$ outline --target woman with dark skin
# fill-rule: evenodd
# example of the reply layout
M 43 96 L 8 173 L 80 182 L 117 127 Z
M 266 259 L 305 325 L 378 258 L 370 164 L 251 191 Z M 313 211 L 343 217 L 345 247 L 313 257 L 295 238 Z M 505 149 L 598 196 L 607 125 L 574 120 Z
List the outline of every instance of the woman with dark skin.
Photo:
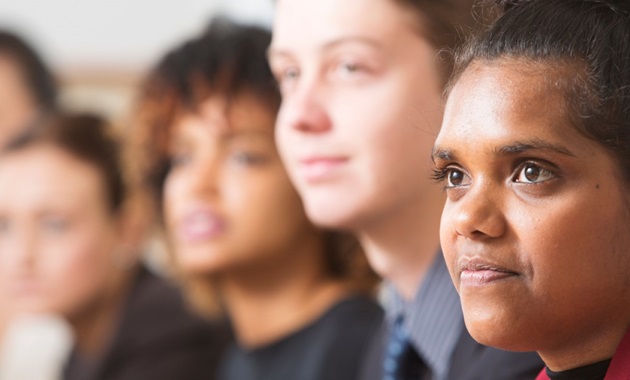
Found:
M 466 324 L 473 337 L 482 343 L 508 350 L 536 350 L 548 366 L 538 379 L 628 379 L 630 375 L 630 284 L 628 273 L 630 262 L 630 3 L 619 0 L 506 1 L 504 16 L 460 53 L 457 73 L 447 102 L 445 119 L 433 152 L 437 178 L 444 183 L 447 199 L 441 223 L 441 241 L 451 275 L 461 297 Z
M 217 315 L 217 307 L 225 311 L 232 324 L 237 342 L 226 354 L 219 377 L 225 380 L 350 380 L 355 379 L 368 343 L 381 321 L 382 311 L 368 295 L 376 281 L 357 246 L 344 236 L 317 229 L 306 217 L 300 198 L 291 184 L 277 153 L 274 141 L 274 125 L 280 97 L 266 60 L 270 34 L 262 29 L 237 25 L 216 19 L 204 34 L 186 42 L 167 54 L 150 76 L 140 100 L 136 125 L 140 167 L 160 209 L 177 272 L 189 287 L 191 298 L 201 312 L 210 317 Z

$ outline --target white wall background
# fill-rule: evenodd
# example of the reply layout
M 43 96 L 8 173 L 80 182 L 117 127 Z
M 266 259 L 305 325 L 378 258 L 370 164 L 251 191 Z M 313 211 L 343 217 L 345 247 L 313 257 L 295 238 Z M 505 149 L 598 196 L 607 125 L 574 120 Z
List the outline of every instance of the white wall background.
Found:
M 273 15 L 273 0 L 0 0 L 0 28 L 7 28 L 25 37 L 40 53 L 62 82 L 61 102 L 70 108 L 100 112 L 115 120 L 124 119 L 134 99 L 138 82 L 149 68 L 172 46 L 202 30 L 212 16 L 218 13 L 224 14 L 236 20 L 270 27 Z
M 200 30 L 211 16 L 219 11 L 241 20 L 270 26 L 273 12 L 273 0 L 0 0 L 0 27 L 10 28 L 25 36 L 37 47 L 52 66 L 60 70 L 79 67 L 95 67 L 100 69 L 114 67 L 134 70 L 143 69 L 154 62 L 165 50 L 182 39 Z

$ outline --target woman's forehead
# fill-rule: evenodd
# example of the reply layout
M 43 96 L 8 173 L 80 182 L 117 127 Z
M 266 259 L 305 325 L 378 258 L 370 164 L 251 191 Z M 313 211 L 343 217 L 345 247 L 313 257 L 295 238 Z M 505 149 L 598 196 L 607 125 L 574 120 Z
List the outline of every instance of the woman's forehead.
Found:
M 580 134 L 572 125 L 563 86 L 558 86 L 557 81 L 553 79 L 555 70 L 545 71 L 543 66 L 538 72 L 518 65 L 517 61 L 498 64 L 473 63 L 462 75 L 451 91 L 447 103 L 442 127 L 435 144 L 442 149 L 446 143 L 452 144 L 458 141 L 492 141 L 501 146 L 523 145 L 518 142 L 539 140 L 558 141 L 581 141 Z

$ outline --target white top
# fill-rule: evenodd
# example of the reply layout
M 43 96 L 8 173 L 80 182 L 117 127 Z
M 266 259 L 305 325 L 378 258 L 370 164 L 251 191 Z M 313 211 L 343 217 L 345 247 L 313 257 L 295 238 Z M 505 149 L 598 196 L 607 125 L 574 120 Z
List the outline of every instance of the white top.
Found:
M 65 321 L 58 317 L 47 315 L 27 315 L 14 318 L 9 325 L 0 344 L 0 380 L 59 380 L 66 360 L 73 345 L 73 339 L 71 330 Z

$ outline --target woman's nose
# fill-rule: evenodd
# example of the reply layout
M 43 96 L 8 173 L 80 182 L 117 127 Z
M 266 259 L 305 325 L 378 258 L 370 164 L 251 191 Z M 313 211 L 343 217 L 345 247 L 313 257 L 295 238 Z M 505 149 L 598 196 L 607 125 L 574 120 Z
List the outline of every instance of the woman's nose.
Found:
M 216 157 L 207 157 L 197 162 L 190 174 L 190 182 L 191 190 L 196 193 L 210 194 L 211 193 L 217 193 L 219 186 L 219 177 L 221 173 L 220 160 Z
M 452 225 L 454 232 L 459 235 L 467 238 L 477 240 L 501 237 L 505 233 L 507 226 L 506 220 L 501 208 L 502 200 L 497 192 L 486 186 L 472 186 L 465 195 L 450 205 L 452 209 L 450 213 Z
M 20 268 L 33 266 L 36 260 L 37 248 L 36 250 L 37 239 L 35 235 L 19 229 L 14 226 L 9 233 L 5 233 L 0 244 L 0 254 L 4 255 L 14 266 Z
M 284 96 L 278 119 L 278 127 L 286 131 L 297 131 L 303 133 L 322 133 L 331 129 L 332 125 L 325 102 L 315 84 L 306 85 L 292 93 Z

